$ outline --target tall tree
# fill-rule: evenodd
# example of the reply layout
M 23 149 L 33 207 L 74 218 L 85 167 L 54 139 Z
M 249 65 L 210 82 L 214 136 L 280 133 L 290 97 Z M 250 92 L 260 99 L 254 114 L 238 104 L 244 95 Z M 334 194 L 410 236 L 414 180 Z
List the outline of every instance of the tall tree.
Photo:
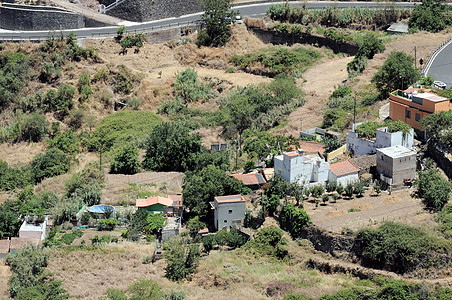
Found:
M 372 79 L 372 82 L 375 83 L 377 88 L 380 92 L 381 97 L 385 98 L 388 97 L 389 93 L 397 89 L 404 89 L 414 82 L 420 77 L 420 73 L 416 69 L 413 64 L 413 58 L 400 51 L 395 51 L 390 54 L 381 68 L 377 72 Z
M 413 11 L 409 20 L 409 25 L 410 29 L 424 30 L 431 32 L 438 32 L 442 30 L 451 25 L 451 18 L 446 15 L 448 9 L 444 2 L 439 0 L 422 0 L 422 2 L 420 5 L 416 5 Z
M 232 0 L 202 0 L 202 5 L 204 9 L 204 14 L 202 15 L 202 19 L 205 23 L 205 27 L 199 33 L 197 42 L 199 46 L 212 46 L 216 47 L 223 46 L 228 42 L 231 34 L 230 25 L 235 19 L 238 12 L 230 11 L 232 2 Z

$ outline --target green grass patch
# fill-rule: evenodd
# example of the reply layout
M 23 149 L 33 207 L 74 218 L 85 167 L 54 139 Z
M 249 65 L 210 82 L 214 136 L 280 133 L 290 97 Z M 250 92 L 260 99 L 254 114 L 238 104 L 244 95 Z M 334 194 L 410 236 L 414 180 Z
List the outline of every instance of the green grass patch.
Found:
M 309 66 L 313 65 L 316 61 L 322 57 L 319 51 L 310 50 L 303 48 L 289 49 L 281 47 L 271 47 L 266 49 L 243 55 L 233 55 L 230 62 L 238 68 L 247 71 L 259 68 L 259 69 L 251 73 L 258 73 L 273 77 L 282 73 L 291 74 L 296 69 L 300 72 L 304 72 Z

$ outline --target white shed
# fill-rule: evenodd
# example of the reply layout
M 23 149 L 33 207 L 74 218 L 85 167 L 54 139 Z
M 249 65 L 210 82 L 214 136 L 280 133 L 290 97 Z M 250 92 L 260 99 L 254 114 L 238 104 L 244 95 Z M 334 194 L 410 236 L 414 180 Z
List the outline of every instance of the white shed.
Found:
M 335 182 L 340 185 L 345 186 L 349 183 L 354 183 L 359 181 L 359 177 L 358 173 L 360 169 L 356 166 L 350 161 L 346 160 L 341 162 L 335 163 L 330 165 L 328 180 L 331 182 Z

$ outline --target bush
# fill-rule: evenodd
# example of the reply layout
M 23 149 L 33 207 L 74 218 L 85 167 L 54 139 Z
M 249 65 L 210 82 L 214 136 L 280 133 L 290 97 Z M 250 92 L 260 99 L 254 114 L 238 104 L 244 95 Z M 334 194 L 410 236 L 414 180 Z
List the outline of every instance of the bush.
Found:
M 131 145 L 128 145 L 119 152 L 114 158 L 110 166 L 110 173 L 113 174 L 127 174 L 125 175 L 135 174 L 139 172 L 139 168 L 140 164 L 138 160 L 138 152 L 136 148 Z
M 70 161 L 62 151 L 58 149 L 48 149 L 45 153 L 39 154 L 32 160 L 31 164 L 31 171 L 33 175 L 34 180 L 36 183 L 41 182 L 44 178 L 48 178 L 63 174 L 70 170 Z
M 322 186 L 320 185 L 316 185 L 311 188 L 311 194 L 314 198 L 318 198 L 321 197 L 324 192 L 324 190 Z
M 255 251 L 256 255 L 268 255 L 273 256 L 279 259 L 284 259 L 288 254 L 287 245 L 287 241 L 282 237 L 283 233 L 282 230 L 274 226 L 269 227 L 260 229 L 255 235 L 253 239 L 247 242 L 245 246 L 247 249 Z
M 349 183 L 348 183 L 345 188 L 344 190 L 345 192 L 346 197 L 348 197 L 350 199 L 354 198 L 353 197 L 354 189 L 353 184 Z
M 441 1 L 423 0 L 421 5 L 416 5 L 409 20 L 409 24 L 410 30 L 423 30 L 436 33 L 442 30 L 451 25 L 450 13 L 448 13 L 448 9 L 445 4 Z
M 304 209 L 296 208 L 292 203 L 287 203 L 281 211 L 280 218 L 280 225 L 283 230 L 289 231 L 294 239 L 300 236 L 302 229 L 310 225 L 311 221 L 309 216 Z
M 165 275 L 168 279 L 176 281 L 189 277 L 193 273 L 195 272 L 197 263 L 199 259 L 200 253 L 198 244 L 189 244 L 181 238 L 176 237 L 170 240 L 165 243 L 163 248 L 165 251 L 165 258 L 167 262 L 167 265 L 165 269 Z
M 234 11 L 230 11 L 232 2 L 232 0 L 203 0 L 201 2 L 204 12 L 201 18 L 205 23 L 205 26 L 198 35 L 197 42 L 198 46 L 211 46 L 215 47 L 224 46 L 228 41 L 230 37 L 230 25 L 238 13 Z
M 452 190 L 452 187 L 448 180 L 444 179 L 439 173 L 437 169 L 431 169 L 419 173 L 419 179 L 416 183 L 417 187 L 417 191 L 420 197 L 424 198 L 425 205 L 430 208 L 437 209 L 441 209 L 445 205 L 446 205 L 450 197 L 450 194 Z
M 193 69 L 189 68 L 177 74 L 175 83 L 174 84 L 175 96 L 183 99 L 185 103 L 196 102 L 200 100 L 204 101 L 209 99 L 211 95 L 210 86 L 204 84 L 198 83 L 197 72 Z
M 103 219 L 99 220 L 99 230 L 104 230 L 111 231 L 115 228 L 117 224 L 117 220 L 114 218 L 110 218 L 106 219 Z
M 36 113 L 34 113 L 25 117 L 23 121 L 22 136 L 23 140 L 31 142 L 38 142 L 48 133 L 49 129 L 49 123 L 44 116 Z
M 189 231 L 190 236 L 193 240 L 194 239 L 198 236 L 198 232 L 202 229 L 206 227 L 206 225 L 205 223 L 200 221 L 198 216 L 193 217 L 195 218 L 190 219 L 187 223 L 187 228 Z

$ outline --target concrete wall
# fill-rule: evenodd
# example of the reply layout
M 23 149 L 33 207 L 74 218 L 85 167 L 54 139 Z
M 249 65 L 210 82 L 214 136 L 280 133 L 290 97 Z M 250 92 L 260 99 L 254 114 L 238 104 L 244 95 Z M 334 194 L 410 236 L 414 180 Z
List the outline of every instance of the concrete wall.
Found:
M 264 29 L 256 28 L 250 28 L 258 38 L 262 40 L 264 43 L 279 44 L 286 44 L 291 45 L 297 43 L 314 45 L 319 47 L 323 46 L 327 47 L 331 49 L 336 53 L 346 53 L 350 55 L 355 55 L 358 50 L 358 44 L 349 43 L 339 44 L 332 40 L 324 37 L 307 34 L 297 35 L 293 35 L 289 33 L 278 33 L 274 31 Z
M 107 14 L 113 16 L 130 21 L 141 22 L 166 18 L 175 17 L 202 11 L 199 0 L 127 0 L 112 9 L 107 11 Z M 103 3 L 106 4 L 112 3 L 110 1 Z
M 274 161 L 274 168 L 275 172 L 281 172 L 281 174 L 287 181 L 292 182 L 298 181 L 300 183 L 309 183 L 311 182 L 324 184 L 328 179 L 329 167 L 329 163 L 326 162 L 319 158 L 306 160 L 305 155 L 290 156 L 283 154 L 284 155 L 275 156 Z
M 49 7 L 31 6 L 19 5 L 3 4 L 0 8 L 0 28 L 11 30 L 28 31 L 51 30 L 58 30 L 83 28 L 85 25 L 84 16 L 79 14 Z
M 430 140 L 428 143 L 427 153 L 435 160 L 438 165 L 446 174 L 449 178 L 452 178 L 452 150 L 447 147 L 444 145 L 438 142 Z
M 214 223 L 216 229 L 219 230 L 223 229 L 225 227 L 237 226 L 242 225 L 244 220 L 246 208 L 246 204 L 244 201 L 240 202 L 223 203 L 219 203 L 215 201 Z
M 415 179 L 416 165 L 416 154 L 411 154 L 404 157 L 397 158 L 393 158 L 386 155 L 382 152 L 377 149 L 377 174 L 383 174 L 387 177 L 392 178 L 392 185 L 399 185 L 403 184 L 403 180 L 407 178 Z
M 328 180 L 331 182 L 335 182 L 338 184 L 340 184 L 345 187 L 348 183 L 352 183 L 352 184 L 359 181 L 359 177 L 358 172 L 341 176 L 337 176 L 332 172 L 330 170 Z

